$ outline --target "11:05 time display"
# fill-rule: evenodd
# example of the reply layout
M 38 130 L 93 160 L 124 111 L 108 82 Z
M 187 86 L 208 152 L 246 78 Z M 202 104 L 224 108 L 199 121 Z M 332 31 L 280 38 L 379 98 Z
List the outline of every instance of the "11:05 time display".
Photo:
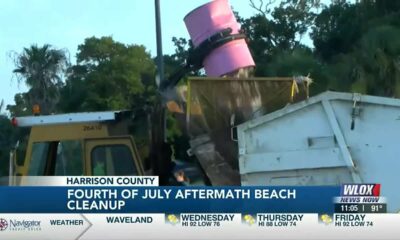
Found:
M 335 213 L 386 213 L 387 211 L 386 204 L 384 203 L 378 203 L 376 204 L 335 204 Z

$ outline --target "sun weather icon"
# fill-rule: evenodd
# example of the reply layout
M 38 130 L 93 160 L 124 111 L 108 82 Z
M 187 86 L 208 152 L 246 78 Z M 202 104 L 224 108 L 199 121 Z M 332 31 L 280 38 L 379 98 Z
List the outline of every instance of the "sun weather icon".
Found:
M 319 221 L 327 225 L 331 224 L 333 221 L 331 216 L 327 214 L 322 214 L 319 219 L 321 220 Z
M 251 225 L 255 224 L 256 221 L 254 216 L 253 216 L 249 214 L 245 214 L 247 215 L 243 215 L 242 218 L 242 222 L 247 224 L 251 226 Z
M 179 223 L 179 217 L 178 217 L 174 214 L 168 214 L 166 217 L 166 219 L 170 224 L 175 225 L 175 224 Z

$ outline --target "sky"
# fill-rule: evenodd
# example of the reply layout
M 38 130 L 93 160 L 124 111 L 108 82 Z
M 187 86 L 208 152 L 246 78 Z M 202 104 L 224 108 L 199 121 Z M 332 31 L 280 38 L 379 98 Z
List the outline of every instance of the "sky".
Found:
M 70 56 L 71 63 L 75 64 L 75 57 L 78 45 L 83 43 L 85 38 L 92 37 L 112 36 L 117 41 L 127 44 L 140 44 L 146 47 L 152 56 L 156 56 L 156 44 L 154 6 L 154 0 L 0 0 L 0 101 L 4 99 L 5 105 L 14 103 L 14 95 L 19 92 L 24 92 L 28 90 L 23 83 L 19 84 L 13 74 L 14 64 L 10 55 L 22 52 L 23 48 L 35 44 L 40 45 L 49 44 L 57 48 L 67 49 Z M 164 54 L 170 54 L 174 52 L 174 47 L 171 40 L 173 36 L 189 38 L 183 20 L 184 16 L 195 8 L 211 0 L 161 0 L 161 12 L 163 47 Z M 229 0 L 230 4 L 243 17 L 248 17 L 256 13 L 250 6 L 248 0 Z

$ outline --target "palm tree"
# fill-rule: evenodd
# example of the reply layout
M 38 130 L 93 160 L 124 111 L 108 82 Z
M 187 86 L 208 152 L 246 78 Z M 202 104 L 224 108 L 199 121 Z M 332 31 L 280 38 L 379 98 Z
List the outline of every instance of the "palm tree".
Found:
M 30 106 L 37 104 L 40 106 L 42 114 L 48 114 L 54 111 L 59 98 L 59 90 L 62 85 L 62 80 L 69 63 L 65 50 L 61 49 L 55 49 L 50 45 L 46 44 L 41 47 L 32 44 L 29 48 L 24 48 L 23 52 L 16 55 L 14 59 L 16 68 L 12 71 L 17 75 L 18 82 L 24 81 L 26 85 L 31 89 L 28 92 Z

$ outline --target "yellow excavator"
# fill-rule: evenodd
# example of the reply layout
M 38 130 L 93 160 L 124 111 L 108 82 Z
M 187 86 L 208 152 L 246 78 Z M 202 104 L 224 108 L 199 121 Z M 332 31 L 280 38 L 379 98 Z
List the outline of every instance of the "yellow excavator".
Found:
M 28 141 L 26 147 L 26 152 L 24 160 L 18 164 L 18 147 L 13 150 L 11 155 L 12 159 L 13 172 L 15 176 L 74 176 L 85 175 L 89 176 L 96 175 L 144 175 L 143 167 L 133 137 L 127 134 L 132 112 L 128 111 L 111 111 L 107 112 L 96 112 L 64 114 L 43 116 L 38 116 L 18 117 L 13 119 L 13 125 L 20 127 L 30 127 L 31 129 Z

